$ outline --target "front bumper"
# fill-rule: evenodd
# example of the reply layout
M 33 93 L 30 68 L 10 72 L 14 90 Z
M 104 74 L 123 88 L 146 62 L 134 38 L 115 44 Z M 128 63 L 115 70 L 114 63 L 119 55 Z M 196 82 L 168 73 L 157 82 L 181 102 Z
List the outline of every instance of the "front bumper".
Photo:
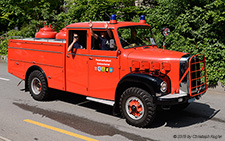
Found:
M 163 96 L 157 97 L 156 102 L 157 105 L 175 105 L 185 103 L 190 103 L 196 100 L 197 99 L 199 99 L 204 93 L 200 95 L 193 97 L 192 98 L 189 94 L 185 93 L 180 93 L 176 94 L 168 94 Z

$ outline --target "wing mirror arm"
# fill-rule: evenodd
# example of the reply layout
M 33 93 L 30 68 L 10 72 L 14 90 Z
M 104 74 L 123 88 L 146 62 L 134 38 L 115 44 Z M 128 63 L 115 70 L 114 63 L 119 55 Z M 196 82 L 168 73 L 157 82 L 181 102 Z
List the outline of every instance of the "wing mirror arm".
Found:
M 170 31 L 170 29 L 165 27 L 161 30 L 162 35 L 164 36 L 163 39 L 163 49 L 165 49 L 165 37 L 169 35 Z

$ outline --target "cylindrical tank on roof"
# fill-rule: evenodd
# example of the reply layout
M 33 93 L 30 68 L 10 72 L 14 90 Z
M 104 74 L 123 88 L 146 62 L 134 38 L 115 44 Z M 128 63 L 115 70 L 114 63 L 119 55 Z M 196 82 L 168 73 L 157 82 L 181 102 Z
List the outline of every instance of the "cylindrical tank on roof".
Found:
M 65 23 L 65 27 L 61 30 L 60 31 L 60 32 L 56 34 L 56 39 L 66 39 L 66 21 Z
M 64 29 L 60 30 L 60 32 L 56 34 L 56 39 L 66 39 L 66 28 L 62 28 Z
M 54 29 L 51 28 L 51 24 L 49 25 L 50 26 L 46 25 L 42 28 L 39 30 L 40 31 L 35 34 L 35 38 L 55 38 L 55 37 L 57 33 Z

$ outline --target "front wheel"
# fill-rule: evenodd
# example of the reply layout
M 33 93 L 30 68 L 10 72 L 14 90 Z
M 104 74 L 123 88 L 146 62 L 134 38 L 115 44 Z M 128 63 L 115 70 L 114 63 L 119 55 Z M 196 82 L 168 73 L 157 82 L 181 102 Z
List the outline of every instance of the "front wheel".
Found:
M 127 89 L 123 92 L 123 93 L 120 99 L 120 109 L 123 116 L 128 124 L 139 127 L 145 127 L 151 123 L 154 119 L 155 116 L 156 106 L 153 102 L 153 99 L 151 95 L 146 91 L 140 88 L 132 87 Z
M 28 79 L 28 85 L 31 95 L 35 100 L 42 101 L 47 100 L 48 96 L 49 96 L 48 91 L 47 82 L 44 76 L 40 71 L 36 70 L 34 71 L 30 74 L 30 75 Z

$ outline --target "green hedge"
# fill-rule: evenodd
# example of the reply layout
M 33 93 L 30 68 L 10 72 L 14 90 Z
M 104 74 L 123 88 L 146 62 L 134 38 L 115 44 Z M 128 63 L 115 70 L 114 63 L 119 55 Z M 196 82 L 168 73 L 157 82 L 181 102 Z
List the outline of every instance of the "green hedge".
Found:
M 36 32 L 39 30 L 39 27 L 43 27 L 44 23 L 43 21 L 36 21 L 32 20 L 29 24 L 22 27 L 21 26 L 21 30 L 16 30 L 14 29 L 9 31 L 3 36 L 1 36 L 5 39 L 1 41 L 0 42 L 0 52 L 2 49 L 2 54 L 5 55 L 9 54 L 8 53 L 8 40 L 13 36 L 31 37 L 34 37 Z
M 162 44 L 162 36 L 160 33 L 160 29 L 165 26 L 166 26 L 172 29 L 171 34 L 167 37 L 166 41 L 166 45 L 168 49 L 191 53 L 196 54 L 200 53 L 205 55 L 207 64 L 207 77 L 208 83 L 212 86 L 216 85 L 219 80 L 225 85 L 225 31 L 225 2 L 222 0 L 216 0 L 212 2 L 207 0 L 192 0 L 188 1 L 172 0 L 159 0 L 159 5 L 152 9 L 149 9 L 149 13 L 147 19 L 148 23 L 153 27 L 153 29 L 157 34 L 156 36 L 159 40 L 159 44 Z

